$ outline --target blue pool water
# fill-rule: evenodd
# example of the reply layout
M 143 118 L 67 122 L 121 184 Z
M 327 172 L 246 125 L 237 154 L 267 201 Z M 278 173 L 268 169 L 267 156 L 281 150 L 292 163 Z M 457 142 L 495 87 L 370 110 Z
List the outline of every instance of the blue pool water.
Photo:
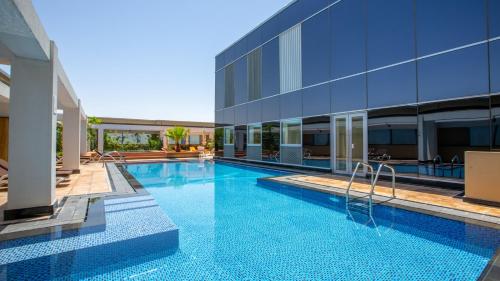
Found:
M 0 281 L 4 275 L 13 280 L 27 280 L 9 272 L 53 272 L 38 280 L 88 279 L 93 280 L 476 280 L 500 244 L 500 231 L 383 206 L 375 206 L 373 222 L 363 215 L 347 214 L 343 197 L 277 185 L 262 186 L 256 183 L 258 178 L 280 175 L 279 172 L 212 163 L 173 163 L 128 165 L 127 169 L 144 187 L 151 194 L 131 202 L 106 202 L 107 227 L 104 234 L 73 233 L 69 238 L 48 237 L 0 243 Z M 178 247 L 172 250 L 159 249 L 165 238 L 157 236 L 143 240 L 131 239 L 120 243 L 121 248 L 131 247 L 130 253 L 119 251 L 113 253 L 114 247 L 99 246 L 90 251 L 74 244 L 91 243 L 78 240 L 84 236 L 93 235 L 85 240 L 99 240 L 107 232 L 110 237 L 121 236 L 148 231 L 157 234 L 159 226 L 151 230 L 149 225 L 165 224 L 166 230 L 172 226 L 156 210 L 161 209 L 178 228 L 179 238 Z M 15 255 L 16 246 L 36 256 L 25 259 Z M 63 262 L 65 248 L 71 246 L 71 259 Z M 93 256 L 107 258 L 100 258 L 92 265 Z M 133 222 L 139 220 L 140 224 L 136 228 Z M 115 208 L 126 203 L 128 207 Z M 116 212 L 126 209 L 127 213 Z

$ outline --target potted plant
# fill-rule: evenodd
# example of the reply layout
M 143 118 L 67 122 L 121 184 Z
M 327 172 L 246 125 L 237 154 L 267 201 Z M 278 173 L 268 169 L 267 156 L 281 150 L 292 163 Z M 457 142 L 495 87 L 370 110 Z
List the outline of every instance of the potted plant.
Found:
M 171 128 L 166 131 L 165 136 L 169 138 L 174 140 L 175 144 L 175 150 L 176 152 L 180 152 L 181 150 L 180 144 L 181 140 L 186 138 L 189 133 L 189 130 L 183 127 L 176 127 L 178 126 Z

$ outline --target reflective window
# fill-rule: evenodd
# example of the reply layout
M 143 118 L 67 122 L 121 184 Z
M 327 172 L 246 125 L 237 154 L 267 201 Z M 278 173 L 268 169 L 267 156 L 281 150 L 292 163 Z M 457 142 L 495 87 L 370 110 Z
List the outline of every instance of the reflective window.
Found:
M 262 122 L 262 102 L 260 101 L 255 101 L 248 104 L 247 105 L 247 113 L 248 119 L 247 117 L 247 122 L 252 123 Z
M 425 55 L 454 48 L 460 46 L 481 41 L 486 39 L 486 9 L 485 5 L 486 1 L 470 0 L 436 1 L 437 0 L 416 0 L 417 46 L 418 56 Z
M 217 56 L 216 57 L 216 70 L 218 70 L 224 67 L 225 65 L 225 61 L 224 52 L 223 52 Z
M 307 17 L 319 11 L 329 5 L 336 1 L 334 0 L 301 0 L 301 8 L 305 17 Z
M 261 81 L 262 76 L 261 65 L 261 48 L 259 48 L 254 51 L 248 55 L 247 60 L 248 58 L 248 100 L 250 101 L 262 98 L 261 97 Z
M 368 107 L 371 108 L 399 105 L 413 103 L 417 103 L 416 74 L 416 67 L 415 62 L 412 62 L 368 73 Z
M 224 89 L 225 91 L 225 86 L 224 79 L 225 73 L 224 69 L 217 71 L 215 75 L 215 109 L 220 109 L 224 108 L 225 104 L 225 94 Z
M 464 174 L 463 167 L 465 151 L 486 151 L 490 150 L 490 121 L 489 98 L 473 98 L 475 99 L 456 100 L 445 102 L 426 104 L 419 106 L 419 118 L 422 130 L 419 134 L 422 139 L 419 151 L 419 158 L 421 165 L 419 171 L 421 175 L 429 176 L 463 178 Z
M 246 124 L 247 122 L 247 105 L 245 104 L 237 106 L 234 108 L 235 112 L 235 124 Z
M 418 176 L 418 145 L 417 106 L 405 106 L 375 110 L 368 111 L 368 158 L 370 163 L 377 169 L 379 164 L 383 162 L 393 167 L 398 174 L 406 174 Z M 384 169 L 383 172 L 388 172 Z
M 500 150 L 500 95 L 493 95 L 495 96 L 491 96 L 491 108 L 492 128 L 492 148 L 496 150 Z
M 294 91 L 296 92 L 289 93 L 282 95 L 279 96 L 280 100 L 280 105 L 281 119 L 289 118 L 294 117 L 298 117 L 302 116 L 302 98 L 301 91 Z M 276 111 L 276 108 L 272 109 Z
M 229 125 L 231 125 L 235 123 L 235 119 L 234 108 L 225 108 L 223 112 L 224 120 L 224 124 Z
M 267 161 L 276 162 L 280 162 L 280 157 L 279 153 L 280 149 L 280 122 L 269 122 L 262 124 L 262 160 Z
M 245 158 L 246 156 L 247 144 L 247 126 L 243 125 L 244 126 L 236 126 L 234 132 L 235 136 L 234 140 L 235 148 L 234 156 L 237 158 Z
M 500 40 L 495 40 L 497 41 L 490 42 L 490 73 L 491 93 L 500 93 Z
M 279 60 L 279 40 L 280 39 L 276 38 L 266 44 L 262 48 L 262 96 L 266 97 L 274 95 L 279 94 L 280 81 Z
M 218 126 L 223 126 L 224 124 L 224 114 L 223 110 L 218 110 L 220 111 L 215 111 L 215 125 Z
M 224 129 L 224 145 L 230 145 L 234 144 L 234 128 L 232 127 L 227 127 L 225 128 Z
M 235 44 L 231 47 L 233 50 L 233 56 L 232 60 L 236 60 L 238 59 L 246 53 L 247 53 L 247 38 L 245 37 L 234 43 Z
M 279 51 L 280 73 L 280 93 L 284 93 L 296 90 L 302 87 L 302 63 L 301 44 L 301 25 L 298 25 L 282 33 L 279 37 Z
M 264 121 L 268 121 L 279 120 L 280 118 L 280 96 L 276 96 L 276 97 L 269 98 L 262 100 L 262 120 Z
M 309 0 L 303 1 L 305 0 L 298 0 L 300 1 L 296 1 L 290 5 L 284 10 L 280 13 L 280 30 L 281 32 L 286 30 L 290 28 L 306 18 L 306 12 L 307 12 L 303 7 L 305 3 L 303 3 L 308 1 Z
M 232 64 L 227 66 L 226 65 L 224 76 L 224 82 L 225 88 L 224 92 L 225 94 L 224 105 L 225 107 L 229 107 L 234 105 L 235 97 L 234 73 L 234 65 Z
M 264 23 L 263 23 L 261 27 L 260 26 L 261 30 L 262 41 L 265 42 L 276 36 L 281 32 L 280 29 L 279 15 L 276 15 Z
M 364 0 L 351 0 L 349 1 L 341 1 L 337 4 L 329 8 L 330 12 L 332 39 L 332 54 L 330 63 L 332 78 L 337 78 L 365 71 L 366 69 L 365 44 L 365 29 Z
M 225 50 L 224 55 L 225 65 L 227 65 L 234 62 L 234 48 L 231 46 Z
M 247 37 L 247 51 L 251 51 L 259 46 L 263 43 L 262 38 L 261 28 L 259 27 L 251 32 Z
M 301 120 L 299 119 L 291 119 L 289 120 L 283 120 L 281 123 L 281 144 L 284 145 L 300 145 L 301 143 Z
M 427 58 L 419 61 L 418 66 L 418 75 L 419 101 L 429 101 L 484 94 L 489 92 L 488 85 L 488 71 L 487 46 L 484 44 L 467 48 L 440 55 Z
M 246 57 L 245 57 L 235 62 L 235 74 L 234 78 L 235 96 L 235 105 L 240 104 L 248 101 L 248 88 L 247 65 L 247 61 Z
M 330 35 L 329 14 L 328 10 L 326 10 L 306 21 L 302 25 L 302 58 L 303 86 L 306 86 L 315 84 L 329 80 L 330 62 L 330 52 L 331 48 L 330 43 Z
M 302 121 L 302 127 L 303 159 L 302 163 L 306 166 L 312 166 L 326 168 L 330 168 L 331 165 L 330 160 L 330 116 L 322 116 L 320 117 L 304 118 Z
M 218 156 L 223 156 L 224 140 L 224 128 L 215 128 L 214 133 L 214 147 L 215 155 Z
M 413 0 L 371 0 L 366 2 L 368 6 L 367 19 L 368 66 L 368 70 L 383 66 L 407 60 L 415 57 L 414 30 L 414 17 Z
M 489 28 L 490 38 L 494 38 L 495 37 L 500 36 L 500 1 L 498 0 L 488 0 L 489 18 Z
M 261 124 L 255 124 L 253 125 L 248 125 L 248 145 L 261 145 L 261 143 L 262 129 Z
M 331 108 L 330 107 L 330 83 L 324 84 L 308 88 L 302 90 L 302 106 L 303 116 L 312 116 L 317 115 L 326 114 L 330 113 Z
M 339 112 L 343 112 L 355 110 L 359 110 L 366 109 L 366 75 L 360 75 L 353 77 L 332 82 L 331 85 L 331 109 L 333 113 Z

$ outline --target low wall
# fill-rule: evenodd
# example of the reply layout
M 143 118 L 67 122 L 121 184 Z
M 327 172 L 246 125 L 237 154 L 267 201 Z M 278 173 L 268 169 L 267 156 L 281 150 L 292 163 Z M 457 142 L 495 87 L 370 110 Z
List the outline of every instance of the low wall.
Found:
M 465 154 L 465 195 L 467 199 L 474 200 L 485 201 L 485 203 L 500 204 L 500 152 L 491 152 L 467 151 Z

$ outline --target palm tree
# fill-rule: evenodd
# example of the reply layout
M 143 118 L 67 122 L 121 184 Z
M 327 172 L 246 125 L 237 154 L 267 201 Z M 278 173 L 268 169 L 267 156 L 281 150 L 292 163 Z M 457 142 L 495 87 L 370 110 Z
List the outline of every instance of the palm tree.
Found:
M 177 152 L 181 152 L 180 143 L 181 140 L 186 138 L 189 133 L 189 130 L 183 127 L 175 127 L 167 130 L 167 133 L 166 131 L 165 136 L 175 141 L 175 151 Z

